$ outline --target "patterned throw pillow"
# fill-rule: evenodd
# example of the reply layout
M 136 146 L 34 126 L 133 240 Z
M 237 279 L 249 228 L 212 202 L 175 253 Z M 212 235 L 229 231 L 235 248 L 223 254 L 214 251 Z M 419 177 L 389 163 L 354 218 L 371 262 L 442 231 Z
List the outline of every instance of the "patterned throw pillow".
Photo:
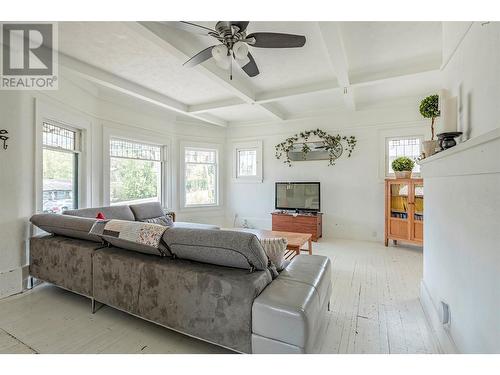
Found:
M 167 256 L 171 255 L 164 243 L 162 238 L 164 233 L 169 228 L 161 225 L 150 223 L 114 219 L 109 221 L 101 220 L 95 221 L 89 233 L 99 237 L 107 243 L 120 248 L 154 255 Z
M 145 219 L 141 221 L 154 224 L 158 224 L 164 226 L 169 227 L 173 226 L 173 221 L 171 215 L 167 215 L 169 214 L 155 218 Z
M 287 246 L 287 238 L 265 238 L 260 240 L 266 254 L 271 262 L 275 265 L 277 270 L 280 271 L 284 268 L 285 264 L 285 254 Z

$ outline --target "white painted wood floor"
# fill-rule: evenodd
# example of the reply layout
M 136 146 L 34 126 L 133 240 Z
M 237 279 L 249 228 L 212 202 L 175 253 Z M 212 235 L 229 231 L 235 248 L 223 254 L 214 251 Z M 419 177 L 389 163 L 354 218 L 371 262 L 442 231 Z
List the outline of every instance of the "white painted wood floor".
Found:
M 330 256 L 333 263 L 333 287 L 330 318 L 322 353 L 439 353 L 438 348 L 428 327 L 418 298 L 420 280 L 422 276 L 422 254 L 421 249 L 401 246 L 385 248 L 382 244 L 347 240 L 323 240 L 313 245 L 313 253 Z M 50 285 L 43 284 L 28 292 L 0 300 L 0 353 L 229 353 L 224 349 L 180 334 L 128 315 L 105 305 L 94 316 L 90 312 L 90 301 L 86 298 Z

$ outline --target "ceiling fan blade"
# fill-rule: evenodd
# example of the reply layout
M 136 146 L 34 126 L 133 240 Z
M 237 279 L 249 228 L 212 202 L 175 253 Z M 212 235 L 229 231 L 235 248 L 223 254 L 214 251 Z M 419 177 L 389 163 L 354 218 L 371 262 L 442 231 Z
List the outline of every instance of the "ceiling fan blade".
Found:
M 288 34 L 277 33 L 261 32 L 249 34 L 246 38 L 247 40 L 252 38 L 256 40 L 254 43 L 250 43 L 248 44 L 254 47 L 265 48 L 291 48 L 304 47 L 306 40 L 305 36 L 300 35 Z
M 212 57 L 212 49 L 216 46 L 211 46 L 201 51 L 192 57 L 183 64 L 183 66 L 189 67 L 193 67 L 201 63 L 202 63 Z
M 230 24 L 238 27 L 239 28 L 239 32 L 243 32 L 247 29 L 249 22 L 250 21 L 230 21 Z
M 192 33 L 205 35 L 209 35 L 212 33 L 216 33 L 216 31 L 212 29 L 199 25 L 190 22 L 182 21 L 166 21 L 161 23 L 184 31 Z
M 243 71 L 250 77 L 254 77 L 258 75 L 260 73 L 255 61 L 253 57 L 250 52 L 249 52 L 247 56 L 249 61 L 246 64 L 242 66 Z

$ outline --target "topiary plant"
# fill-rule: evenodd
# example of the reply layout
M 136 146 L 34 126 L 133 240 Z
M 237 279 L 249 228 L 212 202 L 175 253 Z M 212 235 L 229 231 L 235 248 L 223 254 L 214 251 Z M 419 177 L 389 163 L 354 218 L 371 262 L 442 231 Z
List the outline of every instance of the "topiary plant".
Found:
M 415 165 L 414 161 L 407 157 L 397 157 L 392 163 L 392 169 L 397 172 L 402 171 L 412 171 Z
M 419 109 L 421 114 L 424 118 L 431 118 L 431 140 L 434 140 L 434 128 L 435 118 L 440 116 L 439 103 L 439 95 L 435 94 L 436 95 L 431 95 L 427 97 L 421 101 Z

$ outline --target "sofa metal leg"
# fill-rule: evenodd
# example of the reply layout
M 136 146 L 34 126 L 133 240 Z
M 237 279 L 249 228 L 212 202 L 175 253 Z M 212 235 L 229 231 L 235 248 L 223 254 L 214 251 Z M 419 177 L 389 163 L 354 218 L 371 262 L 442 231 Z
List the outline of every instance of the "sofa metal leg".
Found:
M 29 276 L 28 279 L 28 289 L 33 289 L 34 287 L 35 282 L 35 278 L 33 276 Z
M 330 309 L 330 302 L 331 304 L 330 300 L 328 303 L 327 309 L 330 313 L 331 310 Z
M 103 304 L 95 300 L 95 298 L 91 297 L 91 313 L 94 314 L 105 304 Z

